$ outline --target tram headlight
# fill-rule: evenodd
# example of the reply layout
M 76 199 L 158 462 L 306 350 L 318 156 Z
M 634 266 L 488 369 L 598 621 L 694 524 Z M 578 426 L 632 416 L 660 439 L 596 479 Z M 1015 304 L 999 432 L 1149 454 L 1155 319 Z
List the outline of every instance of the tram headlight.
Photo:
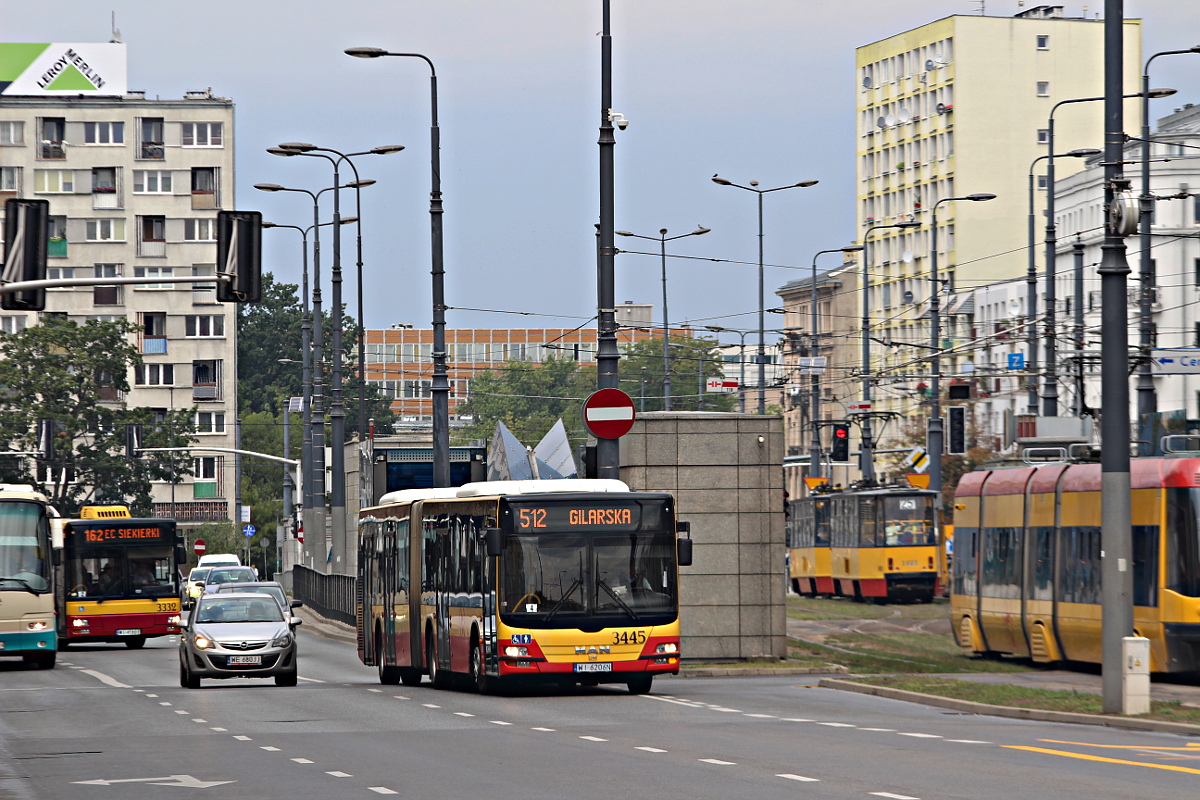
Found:
M 196 635 L 193 641 L 196 648 L 202 650 L 210 648 L 212 646 L 212 642 L 203 635 Z
M 84 628 L 89 627 L 89 621 L 85 618 L 73 618 L 72 621 L 72 626 L 78 628 Z
M 679 649 L 678 644 L 673 642 L 661 643 L 657 645 L 655 652 L 658 653 L 676 653 Z
M 527 646 L 507 646 L 505 649 L 505 656 L 522 657 L 529 655 Z

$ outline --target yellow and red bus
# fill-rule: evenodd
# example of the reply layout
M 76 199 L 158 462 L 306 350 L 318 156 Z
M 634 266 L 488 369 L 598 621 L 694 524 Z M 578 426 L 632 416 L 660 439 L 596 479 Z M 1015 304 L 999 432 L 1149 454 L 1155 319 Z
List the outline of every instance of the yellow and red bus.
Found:
M 186 562 L 186 553 L 174 520 L 131 518 L 125 506 L 90 506 L 82 508 L 79 519 L 64 520 L 63 551 L 58 597 L 58 645 L 60 650 L 75 642 L 121 642 L 131 649 L 142 648 L 148 638 L 176 634 L 180 631 L 180 566 Z
M 793 529 L 789 552 L 793 587 L 802 597 L 816 594 L 848 597 L 857 601 L 888 602 L 929 602 L 942 591 L 939 569 L 943 563 L 936 512 L 938 493 L 905 485 L 819 490 L 792 504 Z
M 1060 462 L 968 473 L 959 482 L 955 497 L 955 540 L 951 587 L 951 612 L 954 634 L 964 651 L 986 655 L 1011 654 L 1042 662 L 1101 662 L 1101 464 Z M 1151 672 L 1193 672 L 1200 669 L 1200 458 L 1136 458 L 1131 461 L 1133 607 L 1135 633 L 1151 640 Z
M 377 666 L 381 683 L 415 685 L 427 674 L 435 687 L 447 687 L 457 675 L 485 693 L 519 682 L 563 685 L 625 683 L 633 694 L 649 692 L 655 674 L 678 674 L 680 662 L 678 567 L 691 564 L 691 538 L 678 540 L 674 501 L 669 493 L 633 492 L 621 481 L 570 479 L 470 483 L 458 488 L 401 490 L 384 496 L 380 505 L 359 512 L 359 599 L 357 605 L 358 652 L 363 663 Z

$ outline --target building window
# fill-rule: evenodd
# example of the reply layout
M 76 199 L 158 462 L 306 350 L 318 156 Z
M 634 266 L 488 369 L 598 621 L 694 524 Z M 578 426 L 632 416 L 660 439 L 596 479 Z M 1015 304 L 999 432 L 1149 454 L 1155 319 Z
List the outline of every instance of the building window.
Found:
M 1193 196 L 1193 224 L 1200 225 L 1200 194 Z
M 74 170 L 35 170 L 35 193 L 74 193 Z
M 138 255 L 145 256 L 166 256 L 165 225 L 165 216 L 141 216 L 139 222 Z
M 186 219 L 184 222 L 184 239 L 190 241 L 215 241 L 215 220 L 210 218 L 208 219 Z
M 1194 258 L 1194 283 L 1196 287 L 1200 288 L 1200 258 Z
M 76 275 L 76 268 L 72 267 L 47 267 L 47 279 L 73 279 Z
M 92 189 L 93 193 L 115 193 L 117 189 L 117 172 L 116 168 L 108 168 L 98 167 L 92 169 Z
M 191 183 L 192 209 L 209 209 L 218 207 L 217 190 L 217 169 L 210 167 L 198 167 L 191 170 Z
M 65 119 L 59 118 L 42 118 L 41 123 L 41 134 L 40 138 L 41 144 L 39 154 L 42 159 L 55 160 L 65 159 L 65 151 L 63 145 L 65 134 Z
M 0 316 L 0 332 L 10 334 L 18 333 L 27 326 L 27 318 L 23 315 L 18 316 Z
M 1037 81 L 1037 96 L 1042 97 L 1049 97 L 1050 93 L 1049 85 L 1049 81 Z
M 224 337 L 224 317 L 220 315 L 186 315 L 185 320 L 185 337 Z
M 135 368 L 135 386 L 174 386 L 174 364 L 142 364 Z
M 1048 185 L 1048 177 L 1044 175 L 1039 175 L 1041 176 L 1037 176 L 1037 188 L 1041 190 L 1047 189 Z
M 122 285 L 112 286 L 93 286 L 93 305 L 122 305 Z M 94 278 L 107 278 L 120 277 L 122 273 L 122 264 L 103 263 L 94 265 Z
M 115 219 L 91 219 L 85 221 L 85 239 L 90 242 L 109 241 L 125 241 L 125 219 L 119 218 Z
M 151 279 L 160 277 L 173 275 L 173 267 L 138 267 L 134 266 L 134 277 Z M 135 288 L 142 289 L 170 289 L 174 285 L 170 283 L 152 283 L 135 284 Z
M 16 193 L 20 193 L 20 185 L 21 167 L 0 167 L 0 192 Z
M 1036 35 L 1036 45 L 1038 50 L 1049 50 L 1049 35 Z
M 222 147 L 222 122 L 199 122 L 195 123 L 185 122 L 182 126 L 182 147 Z
M 217 477 L 217 467 L 218 457 L 199 457 L 194 459 L 194 479 L 198 481 L 215 481 Z
M 164 170 L 134 170 L 134 192 L 151 194 L 155 193 L 172 194 L 172 172 Z
M 0 145 L 24 145 L 24 121 L 0 121 Z
M 1044 145 L 1049 143 L 1049 129 L 1038 129 L 1037 134 L 1037 144 Z
M 225 431 L 225 414 L 222 412 L 207 412 L 201 411 L 196 413 L 195 424 L 197 434 L 223 434 Z
M 221 360 L 198 360 L 193 362 L 193 400 L 220 400 Z
M 164 122 L 162 118 L 143 118 L 141 124 L 140 158 L 145 159 L 163 160 L 164 156 L 164 139 L 163 132 Z
M 124 122 L 84 122 L 84 140 L 86 144 L 124 144 Z
M 49 239 L 47 253 L 48 257 L 67 257 L 66 225 L 66 217 L 61 215 L 52 215 L 50 218 Z

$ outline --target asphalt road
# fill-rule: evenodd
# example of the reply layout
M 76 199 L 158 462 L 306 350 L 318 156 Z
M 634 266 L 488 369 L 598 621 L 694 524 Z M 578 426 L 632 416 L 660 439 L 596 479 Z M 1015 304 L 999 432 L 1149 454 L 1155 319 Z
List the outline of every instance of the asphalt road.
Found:
M 632 696 L 617 687 L 496 697 L 421 687 L 381 687 L 349 646 L 301 630 L 300 686 L 280 689 L 268 681 L 206 681 L 198 692 L 179 688 L 176 644 L 160 638 L 138 652 L 107 644 L 60 653 L 59 667 L 51 671 L 28 670 L 16 662 L 0 661 L 0 798 L 16 800 L 187 798 L 363 798 L 392 795 L 423 800 L 589 798 L 859 798 L 973 798 L 1195 799 L 1200 791 L 1200 744 L 1184 737 L 963 715 L 918 705 L 816 688 L 794 677 L 659 679 L 651 695 Z

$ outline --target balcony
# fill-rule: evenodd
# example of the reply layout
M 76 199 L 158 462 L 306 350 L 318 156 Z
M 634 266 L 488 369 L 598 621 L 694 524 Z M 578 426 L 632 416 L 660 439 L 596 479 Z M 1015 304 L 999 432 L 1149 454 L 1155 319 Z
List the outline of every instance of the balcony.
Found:
M 218 401 L 222 399 L 220 395 L 220 387 L 216 384 L 198 384 L 193 386 L 193 401 Z
M 141 143 L 140 154 L 140 159 L 159 160 L 164 160 L 164 142 L 149 142 L 145 141 Z
M 39 154 L 41 159 L 46 160 L 61 160 L 65 159 L 65 149 L 62 141 L 42 141 L 40 147 Z
M 120 199 L 115 190 L 98 190 L 93 190 L 93 209 L 116 209 L 120 208 Z
M 146 257 L 166 257 L 166 244 L 165 240 L 143 240 L 138 242 L 138 255 Z
M 48 239 L 47 257 L 67 257 L 68 253 L 67 242 L 66 238 L 52 238 Z
M 215 481 L 209 482 L 197 481 L 193 483 L 193 495 L 194 499 L 213 499 L 218 497 L 218 485 Z
M 167 338 L 164 336 L 143 336 L 142 343 L 142 354 L 167 354 L 168 350 Z
M 191 208 L 194 210 L 209 210 L 217 208 L 216 193 L 212 191 L 193 191 L 191 195 L 192 199 Z

